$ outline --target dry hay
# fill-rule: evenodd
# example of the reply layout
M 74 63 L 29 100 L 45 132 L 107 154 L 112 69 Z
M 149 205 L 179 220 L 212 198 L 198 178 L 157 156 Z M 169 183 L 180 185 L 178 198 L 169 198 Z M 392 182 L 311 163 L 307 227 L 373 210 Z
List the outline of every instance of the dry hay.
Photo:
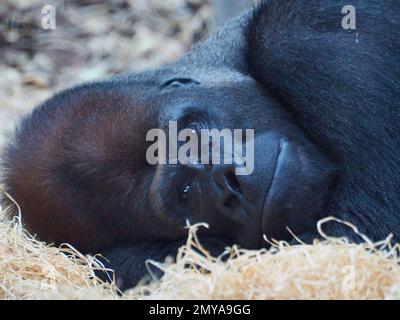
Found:
M 84 256 L 70 246 L 64 245 L 60 249 L 37 240 L 21 227 L 21 213 L 13 219 L 9 218 L 4 208 L 0 207 L 0 299 L 45 299 L 49 298 L 80 299 L 91 298 L 95 299 L 116 297 L 115 290 L 112 285 L 104 284 L 94 276 L 94 270 L 102 267 L 95 258 Z
M 127 292 L 123 295 L 119 295 L 114 284 L 105 284 L 95 277 L 94 270 L 102 267 L 95 257 L 84 256 L 67 244 L 59 248 L 40 242 L 23 229 L 20 214 L 13 219 L 8 218 L 5 210 L 0 208 L 0 299 L 247 299 L 400 299 L 400 272 L 398 246 L 390 246 L 391 238 L 374 244 L 367 239 L 364 244 L 352 244 L 344 239 L 331 238 L 322 233 L 321 225 L 333 218 L 320 221 L 319 228 L 326 240 L 316 242 L 312 245 L 301 244 L 292 246 L 284 242 L 272 242 L 272 248 L 257 251 L 241 250 L 236 247 L 228 248 L 225 254 L 229 258 L 226 262 L 222 257 L 214 258 L 200 245 L 196 236 L 196 229 L 205 225 L 196 225 L 190 228 L 187 244 L 179 250 L 176 263 L 163 263 L 151 262 L 164 270 L 165 275 L 161 281 L 141 286 Z
M 292 246 L 284 242 L 272 242 L 272 248 L 257 251 L 241 250 L 236 247 L 227 249 L 228 261 L 224 262 L 219 258 L 210 257 L 196 240 L 195 226 L 189 232 L 188 244 L 180 250 L 176 264 L 166 265 L 155 264 L 165 270 L 164 281 L 132 290 L 130 294 L 144 297 L 148 293 L 150 299 L 267 299 L 390 299 L 399 298 L 400 272 L 398 252 L 399 246 L 390 246 L 390 237 L 379 243 L 374 244 L 368 241 L 364 245 L 351 244 L 345 239 L 330 238 L 326 235 L 325 241 L 315 241 L 313 245 L 300 244 Z M 327 218 L 319 222 L 319 228 L 322 235 L 321 224 L 334 220 L 346 223 L 334 218 Z

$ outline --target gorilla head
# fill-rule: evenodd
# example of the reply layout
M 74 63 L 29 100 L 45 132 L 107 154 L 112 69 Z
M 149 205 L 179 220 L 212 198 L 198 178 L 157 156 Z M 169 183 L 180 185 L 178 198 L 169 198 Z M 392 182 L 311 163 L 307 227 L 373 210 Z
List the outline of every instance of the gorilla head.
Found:
M 183 72 L 169 68 L 111 81 L 86 85 L 63 92 L 46 102 L 24 120 L 6 154 L 6 170 L 5 182 L 23 209 L 25 223 L 42 239 L 59 243 L 68 242 L 85 251 L 95 252 L 119 243 L 172 240 L 185 237 L 185 223 L 208 222 L 211 228 L 203 234 L 250 248 L 257 248 L 263 245 L 263 234 L 273 238 L 286 239 L 290 233 L 284 228 L 289 227 L 296 233 L 303 233 L 313 226 L 323 210 L 332 191 L 335 173 L 333 165 L 301 131 L 273 98 L 263 92 L 257 83 L 249 77 L 224 69 L 199 69 Z M 235 164 L 183 165 L 160 164 L 150 165 L 146 160 L 146 150 L 151 142 L 146 142 L 146 133 L 155 127 L 168 131 L 168 122 L 177 121 L 178 129 L 254 129 L 254 171 L 249 175 L 235 175 Z

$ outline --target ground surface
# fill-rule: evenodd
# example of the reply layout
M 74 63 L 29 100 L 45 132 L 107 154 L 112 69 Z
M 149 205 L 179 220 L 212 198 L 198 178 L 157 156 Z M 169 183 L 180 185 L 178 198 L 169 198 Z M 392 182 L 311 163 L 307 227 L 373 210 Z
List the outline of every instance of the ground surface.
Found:
M 18 119 L 44 100 L 59 90 L 81 82 L 106 78 L 118 73 L 135 72 L 151 67 L 156 67 L 179 58 L 192 44 L 208 35 L 214 26 L 212 9 L 207 0 L 76 0 L 1 0 L 0 5 L 0 150 L 4 146 Z M 43 30 L 42 23 L 43 15 L 41 11 L 44 5 L 51 4 L 56 7 L 56 30 Z

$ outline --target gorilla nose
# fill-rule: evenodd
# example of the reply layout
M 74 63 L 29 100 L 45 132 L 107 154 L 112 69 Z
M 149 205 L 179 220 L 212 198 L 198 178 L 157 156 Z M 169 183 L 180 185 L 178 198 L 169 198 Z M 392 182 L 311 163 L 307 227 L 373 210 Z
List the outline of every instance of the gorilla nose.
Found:
M 277 147 L 279 140 L 277 134 L 266 132 L 255 137 L 254 146 L 257 155 L 254 159 L 254 170 L 251 174 L 237 175 L 237 168 L 241 164 L 224 164 L 212 165 L 212 176 L 211 187 L 209 191 L 210 198 L 218 209 L 218 214 L 221 214 L 226 221 L 226 227 L 231 234 L 235 239 L 236 243 L 247 249 L 259 248 L 263 244 L 262 229 L 262 218 L 265 195 L 273 175 L 277 152 Z
M 213 168 L 213 178 L 217 185 L 223 189 L 226 189 L 229 193 L 236 194 L 242 194 L 242 192 L 240 184 L 235 174 L 235 168 L 231 165 L 218 165 Z
M 213 166 L 212 175 L 215 188 L 212 196 L 215 200 L 218 207 L 226 216 L 232 220 L 241 224 L 247 224 L 252 214 L 253 210 L 244 195 L 244 188 L 247 186 L 242 182 L 240 177 L 235 174 L 235 165 L 228 165 L 222 164 Z

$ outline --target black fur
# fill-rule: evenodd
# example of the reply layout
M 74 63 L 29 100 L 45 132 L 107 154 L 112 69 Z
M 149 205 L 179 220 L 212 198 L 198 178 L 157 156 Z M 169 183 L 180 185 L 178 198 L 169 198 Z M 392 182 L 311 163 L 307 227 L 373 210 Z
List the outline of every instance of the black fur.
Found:
M 364 1 L 309 0 L 305 1 L 265 1 L 254 13 L 247 31 L 247 45 L 246 57 L 251 75 L 257 79 L 269 93 L 278 99 L 294 120 L 313 141 L 336 159 L 340 166 L 340 180 L 330 208 L 327 213 L 354 223 L 372 239 L 377 240 L 391 233 L 400 236 L 400 94 L 400 2 L 372 0 Z M 351 3 L 357 10 L 357 29 L 344 31 L 341 27 L 341 7 Z M 341 226 L 335 226 L 332 232 Z

